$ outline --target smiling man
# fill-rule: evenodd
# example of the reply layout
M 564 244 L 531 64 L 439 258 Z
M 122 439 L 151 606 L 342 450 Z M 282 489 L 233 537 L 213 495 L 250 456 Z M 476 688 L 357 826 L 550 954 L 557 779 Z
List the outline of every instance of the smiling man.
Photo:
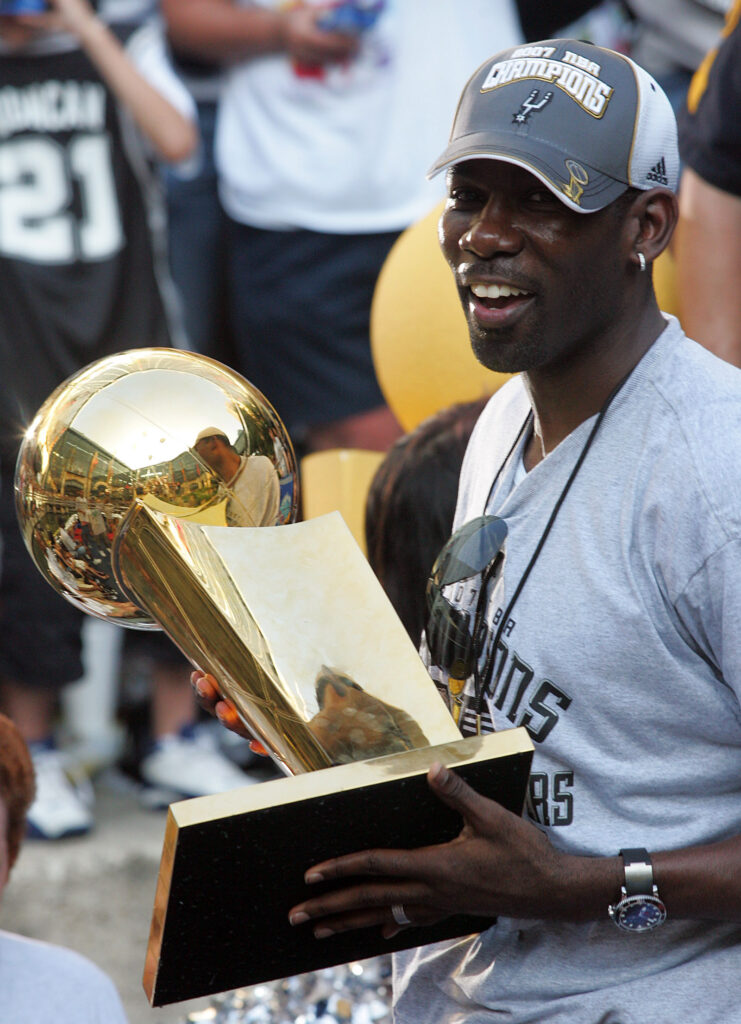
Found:
M 472 630 L 471 676 L 461 684 L 428 654 L 431 674 L 465 734 L 524 725 L 536 748 L 524 816 L 517 817 L 469 789 L 455 774 L 437 766 L 429 772 L 432 791 L 461 814 L 465 828 L 451 844 L 409 851 L 368 851 L 313 866 L 306 881 L 333 880 L 336 889 L 292 908 L 289 920 L 318 940 L 353 928 L 380 926 L 387 936 L 464 912 L 498 917 L 498 923 L 480 935 L 396 954 L 395 1019 L 400 1024 L 467 1021 L 663 1024 L 741 1021 L 735 986 L 741 970 L 741 530 L 741 373 L 685 337 L 677 321 L 659 312 L 650 267 L 669 242 L 677 217 L 677 129 L 668 100 L 651 77 L 622 55 L 572 40 L 550 40 L 497 54 L 477 70 L 463 91 L 448 147 L 431 171 L 448 175 L 448 201 L 440 222 L 440 241 L 457 283 L 477 358 L 493 370 L 521 372 L 494 395 L 476 426 L 462 471 L 456 528 L 486 514 L 502 517 L 505 548 L 489 553 L 498 571 L 476 576 L 458 583 L 449 599 L 461 623 L 482 608 L 486 630 Z

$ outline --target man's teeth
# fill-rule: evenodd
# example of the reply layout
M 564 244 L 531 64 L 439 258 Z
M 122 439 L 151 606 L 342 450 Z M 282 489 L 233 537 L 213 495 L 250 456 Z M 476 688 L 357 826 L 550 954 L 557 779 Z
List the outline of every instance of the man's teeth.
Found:
M 488 285 L 484 284 L 475 284 L 470 287 L 474 295 L 479 298 L 497 299 L 502 297 L 506 297 L 524 295 L 528 293 L 513 286 L 492 284 Z

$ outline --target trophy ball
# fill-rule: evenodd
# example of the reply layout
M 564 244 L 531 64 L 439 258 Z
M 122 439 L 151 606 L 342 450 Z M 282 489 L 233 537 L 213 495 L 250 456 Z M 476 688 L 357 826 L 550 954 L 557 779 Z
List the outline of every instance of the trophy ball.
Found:
M 160 512 L 206 524 L 237 527 L 276 526 L 295 521 L 298 508 L 297 465 L 290 438 L 270 402 L 242 376 L 209 357 L 175 349 L 145 348 L 119 353 L 94 362 L 61 384 L 44 403 L 25 432 L 16 465 L 15 496 L 20 528 L 33 561 L 49 584 L 83 612 L 136 629 L 160 629 L 157 623 L 131 599 L 116 578 L 114 554 L 117 536 L 130 510 L 139 501 Z

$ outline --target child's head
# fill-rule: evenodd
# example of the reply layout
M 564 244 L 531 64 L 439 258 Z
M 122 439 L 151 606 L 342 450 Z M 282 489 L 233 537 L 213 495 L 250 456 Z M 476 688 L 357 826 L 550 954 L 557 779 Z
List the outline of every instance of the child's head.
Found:
M 425 592 L 427 577 L 440 550 L 451 534 L 461 465 L 470 434 L 487 399 L 456 405 L 435 414 L 396 442 L 391 448 L 374 476 L 367 499 L 365 529 L 369 561 L 413 641 L 418 644 L 426 621 Z
M 14 723 L 4 715 L 0 714 L 0 801 L 2 813 L 0 817 L 0 838 L 2 845 L 0 856 L 0 890 L 9 870 L 17 857 L 25 831 L 26 815 L 34 797 L 35 783 L 33 764 L 26 744 Z

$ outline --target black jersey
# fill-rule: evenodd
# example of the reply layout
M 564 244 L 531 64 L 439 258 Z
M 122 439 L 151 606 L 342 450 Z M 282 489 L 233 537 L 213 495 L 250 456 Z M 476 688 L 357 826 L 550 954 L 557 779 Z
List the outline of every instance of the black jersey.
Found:
M 681 159 L 704 180 L 717 188 L 741 197 L 741 116 L 739 112 L 741 101 L 741 0 L 736 0 L 728 15 L 722 37 L 717 47 L 708 54 L 696 72 L 689 89 L 687 104 L 679 116 L 679 144 Z
M 164 227 L 156 174 L 146 155 L 143 140 L 83 51 L 75 49 L 59 52 L 0 55 L 0 383 L 1 397 L 0 441 L 7 456 L 14 451 L 23 428 L 53 389 L 71 374 L 101 356 L 134 347 L 168 345 L 172 337 L 166 309 L 166 255 L 155 229 Z M 124 42 L 134 33 L 121 28 L 115 31 Z

